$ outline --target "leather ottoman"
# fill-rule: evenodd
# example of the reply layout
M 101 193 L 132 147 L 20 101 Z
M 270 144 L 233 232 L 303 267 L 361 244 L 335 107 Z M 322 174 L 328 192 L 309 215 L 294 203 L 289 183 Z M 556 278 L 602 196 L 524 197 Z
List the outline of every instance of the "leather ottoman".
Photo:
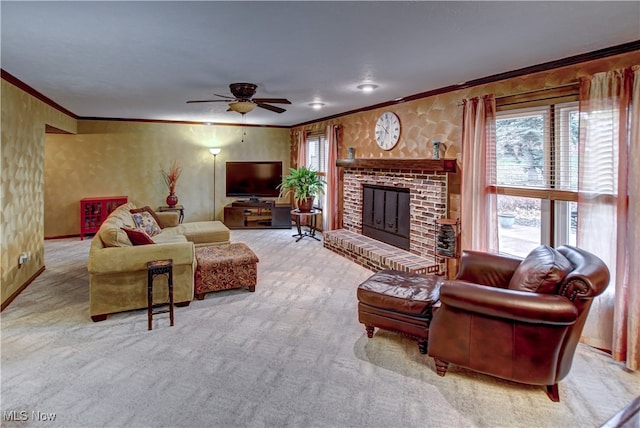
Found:
M 426 355 L 429 330 L 434 304 L 438 302 L 440 287 L 444 279 L 440 276 L 429 274 L 422 274 L 392 270 L 383 270 L 375 274 L 359 285 L 357 292 L 359 322 L 364 323 L 368 338 L 373 337 L 375 327 L 400 333 L 417 339 L 420 352 Z
M 254 292 L 257 280 L 257 268 L 258 258 L 252 250 L 244 243 L 234 243 L 230 244 L 201 247 L 195 249 L 197 264 L 194 281 L 194 293 L 198 300 L 202 300 L 205 294 L 209 292 L 236 288 L 247 287 L 250 292 Z

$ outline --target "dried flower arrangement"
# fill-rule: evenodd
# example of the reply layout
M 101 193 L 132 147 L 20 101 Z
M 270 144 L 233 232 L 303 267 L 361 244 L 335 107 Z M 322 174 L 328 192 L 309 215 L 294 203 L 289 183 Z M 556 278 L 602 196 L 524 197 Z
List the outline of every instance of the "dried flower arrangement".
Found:
M 177 161 L 174 160 L 171 167 L 168 171 L 161 169 L 162 174 L 165 182 L 169 189 L 169 193 L 174 193 L 176 184 L 182 172 L 182 168 L 178 165 Z

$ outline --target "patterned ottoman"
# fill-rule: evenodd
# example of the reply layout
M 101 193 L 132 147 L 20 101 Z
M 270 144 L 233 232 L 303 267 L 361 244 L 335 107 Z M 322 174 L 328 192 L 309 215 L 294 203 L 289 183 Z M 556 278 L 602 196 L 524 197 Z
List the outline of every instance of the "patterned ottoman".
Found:
M 257 279 L 257 264 L 259 260 L 253 251 L 244 243 L 233 243 L 224 245 L 201 247 L 195 249 L 197 264 L 195 275 L 194 293 L 198 300 L 202 300 L 207 292 L 236 288 L 247 287 L 250 292 L 254 292 Z

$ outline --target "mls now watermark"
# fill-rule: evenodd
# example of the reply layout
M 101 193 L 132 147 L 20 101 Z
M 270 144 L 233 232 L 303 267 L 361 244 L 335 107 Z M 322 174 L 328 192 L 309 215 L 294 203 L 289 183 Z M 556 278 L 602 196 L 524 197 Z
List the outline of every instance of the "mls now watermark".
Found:
M 56 417 L 56 413 L 49 413 L 38 411 L 25 411 L 11 410 L 9 411 L 3 411 L 2 418 L 3 421 L 25 422 L 28 421 L 38 421 L 42 422 L 51 421 L 55 421 Z

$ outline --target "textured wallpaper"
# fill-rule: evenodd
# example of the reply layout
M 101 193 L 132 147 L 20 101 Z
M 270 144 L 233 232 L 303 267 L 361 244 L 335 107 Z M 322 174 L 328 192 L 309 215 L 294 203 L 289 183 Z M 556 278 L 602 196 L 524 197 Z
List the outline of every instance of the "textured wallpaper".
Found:
M 52 108 L 2 79 L 1 86 L 1 137 L 0 148 L 1 154 L 0 199 L 0 249 L 1 297 L 3 303 L 17 290 L 44 266 L 44 193 L 44 161 L 45 125 L 47 124 L 68 132 L 76 132 L 76 120 L 67 116 Z M 31 252 L 31 259 L 18 269 L 18 257 L 23 252 Z
M 556 69 L 448 93 L 353 114 L 315 123 L 292 129 L 292 163 L 297 159 L 296 134 L 308 130 L 324 130 L 328 124 L 341 125 L 342 138 L 338 150 L 338 158 L 348 158 L 348 147 L 355 147 L 355 158 L 432 158 L 433 141 L 439 141 L 448 147 L 447 157 L 461 159 L 462 106 L 460 100 L 492 93 L 499 96 L 560 85 L 578 80 L 582 76 L 604 71 L 625 67 L 640 63 L 640 51 L 634 52 Z M 399 142 L 392 150 L 384 151 L 377 146 L 374 137 L 375 122 L 383 111 L 392 111 L 398 115 L 402 127 Z M 460 174 L 452 177 L 449 184 L 451 217 L 458 217 L 456 210 L 459 206 Z M 438 88 L 424 88 L 425 91 Z
M 82 198 L 104 196 L 128 196 L 129 200 L 139 206 L 148 205 L 155 209 L 165 203 L 168 191 L 161 174 L 161 169 L 167 170 L 175 159 L 183 169 L 176 188 L 179 204 L 185 205 L 185 221 L 201 221 L 214 219 L 213 189 L 216 182 L 215 218 L 222 221 L 224 205 L 229 202 L 225 196 L 225 162 L 233 160 L 282 160 L 285 172 L 289 165 L 289 128 L 249 127 L 213 125 L 110 121 L 89 121 L 79 120 L 77 135 L 48 134 L 45 142 L 44 197 L 44 236 L 49 237 L 79 234 L 80 215 L 79 202 Z M 214 159 L 207 148 L 221 147 L 221 153 L 217 155 L 214 182 Z M 243 129 L 246 135 L 241 143 Z

